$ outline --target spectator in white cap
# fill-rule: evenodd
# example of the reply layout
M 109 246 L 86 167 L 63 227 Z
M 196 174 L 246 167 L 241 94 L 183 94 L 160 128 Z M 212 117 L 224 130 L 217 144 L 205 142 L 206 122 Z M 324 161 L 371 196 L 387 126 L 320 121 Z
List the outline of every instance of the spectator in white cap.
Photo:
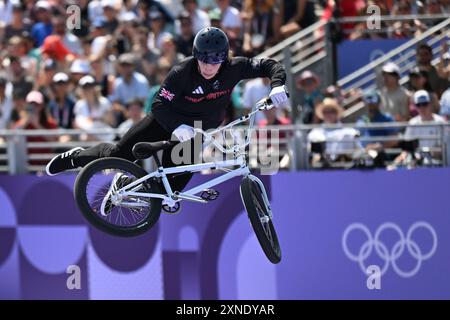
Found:
M 440 102 L 440 115 L 444 117 L 448 120 L 450 119 L 450 87 L 442 94 Z
M 31 30 L 31 34 L 34 40 L 37 47 L 41 46 L 45 38 L 52 33 L 53 28 L 51 22 L 51 4 L 47 1 L 41 0 L 37 1 L 34 7 L 36 12 L 36 15 L 38 22 L 34 24 Z
M 74 110 L 75 100 L 70 93 L 70 86 L 69 88 L 70 81 L 69 76 L 65 73 L 59 72 L 54 75 L 52 80 L 52 84 L 53 98 L 49 102 L 49 109 L 50 113 L 55 120 L 59 128 L 72 129 L 74 128 Z M 66 141 L 69 140 L 67 135 Z
M 89 62 L 90 61 L 78 59 L 73 61 L 70 67 L 70 77 L 73 82 L 73 83 L 77 84 L 80 79 L 84 76 L 90 74 L 91 70 Z
M 413 100 L 418 110 L 419 114 L 410 120 L 404 135 L 405 140 L 419 139 L 419 148 L 433 148 L 440 147 L 440 138 L 439 134 L 441 131 L 439 126 L 417 126 L 428 123 L 433 124 L 446 123 L 445 119 L 438 115 L 433 113 L 432 110 L 431 98 L 428 92 L 424 90 L 420 90 L 414 93 Z M 394 164 L 398 164 L 405 160 L 408 154 L 405 150 L 394 160 Z M 433 157 L 439 158 L 441 154 L 440 152 L 432 152 Z
M 381 98 L 382 102 L 382 111 L 388 113 L 392 115 L 396 121 L 406 121 L 410 118 L 409 109 L 409 98 L 408 91 L 400 85 L 399 81 L 400 79 L 400 68 L 396 64 L 392 62 L 388 62 L 382 67 L 383 85 L 380 91 Z
M 414 103 L 417 108 L 419 113 L 416 117 L 412 118 L 409 122 L 410 125 L 415 125 L 427 123 L 446 123 L 445 119 L 438 115 L 432 112 L 431 98 L 428 92 L 424 90 L 418 90 L 414 95 Z M 439 145 L 439 139 L 432 140 L 426 139 L 420 139 L 421 136 L 434 136 L 438 137 L 439 133 L 439 127 L 418 127 L 410 126 L 406 129 L 405 136 L 407 138 L 419 138 L 419 147 L 435 147 Z
M 111 111 L 112 113 L 111 103 L 105 97 L 101 96 L 99 89 L 96 84 L 95 79 L 90 75 L 86 75 L 80 79 L 78 84 L 81 92 L 80 93 L 81 99 L 77 101 L 74 108 L 75 120 L 75 127 L 86 130 L 104 128 L 111 128 L 112 122 L 112 118 Z M 95 140 L 101 139 L 111 140 L 114 138 L 109 135 L 97 135 L 88 137 L 88 139 Z

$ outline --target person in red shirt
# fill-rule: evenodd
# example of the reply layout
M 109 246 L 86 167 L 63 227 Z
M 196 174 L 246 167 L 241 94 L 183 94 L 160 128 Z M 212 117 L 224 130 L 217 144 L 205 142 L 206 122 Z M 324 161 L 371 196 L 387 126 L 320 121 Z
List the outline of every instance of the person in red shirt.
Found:
M 61 36 L 57 35 L 51 35 L 46 37 L 41 48 L 41 53 L 45 56 L 59 62 L 64 61 L 71 61 L 75 59 L 76 55 L 69 50 L 64 44 Z
M 358 16 L 361 9 L 365 7 L 365 2 L 362 0 L 340 0 L 338 3 L 339 17 L 354 17 Z M 328 0 L 327 5 L 324 10 L 320 20 L 328 22 L 333 16 L 333 12 L 336 6 L 336 2 L 333 0 Z M 356 23 L 343 23 L 341 26 L 341 30 L 346 31 L 346 30 L 351 31 L 355 28 Z

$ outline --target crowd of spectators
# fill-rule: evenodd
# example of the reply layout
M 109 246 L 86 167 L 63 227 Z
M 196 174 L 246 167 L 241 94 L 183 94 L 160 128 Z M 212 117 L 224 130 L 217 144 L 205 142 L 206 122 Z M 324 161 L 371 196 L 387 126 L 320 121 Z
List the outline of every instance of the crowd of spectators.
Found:
M 191 54 L 194 36 L 202 28 L 208 26 L 220 27 L 227 33 L 234 55 L 252 56 L 297 31 L 310 25 L 316 21 L 316 2 L 304 0 L 164 0 L 159 1 L 145 0 L 43 0 L 37 1 L 1 0 L 0 8 L 0 129 L 23 128 L 27 129 L 38 128 L 92 129 L 97 128 L 127 128 L 139 118 L 136 113 L 140 110 L 142 114 L 149 113 L 154 96 L 171 67 Z M 41 125 L 35 122 L 29 106 L 39 100 Z M 242 95 L 235 95 L 230 109 L 238 109 L 242 104 Z M 113 138 L 108 135 L 84 137 L 91 140 Z M 67 141 L 68 136 L 62 136 L 60 140 Z M 230 110 L 230 118 L 235 111 Z
M 349 150 L 373 150 L 380 151 L 387 148 L 402 147 L 401 141 L 395 137 L 401 134 L 405 140 L 418 140 L 417 148 L 433 150 L 442 147 L 440 135 L 441 129 L 434 126 L 423 126 L 423 124 L 442 124 L 447 122 L 450 117 L 450 68 L 448 47 L 444 41 L 441 48 L 442 55 L 435 66 L 431 65 L 432 56 L 432 48 L 426 44 L 419 44 L 416 49 L 416 63 L 408 73 L 408 81 L 404 85 L 400 85 L 401 73 L 399 66 L 392 62 L 385 63 L 380 69 L 378 89 L 366 92 L 348 92 L 344 94 L 336 86 L 331 86 L 323 90 L 319 90 L 320 78 L 311 71 L 305 71 L 297 77 L 296 85 L 299 90 L 303 91 L 302 100 L 297 108 L 303 111 L 303 122 L 310 124 L 339 124 L 344 111 L 342 107 L 344 99 L 352 95 L 361 95 L 364 106 L 364 114 L 357 120 L 357 124 L 363 126 L 367 124 L 381 124 L 397 122 L 407 122 L 411 125 L 404 129 L 395 129 L 391 127 L 367 129 L 362 128 L 356 133 L 347 129 L 337 128 L 321 128 L 315 129 L 309 133 L 308 140 L 312 143 L 324 140 L 331 140 L 335 142 L 326 144 L 326 151 L 327 155 L 340 154 L 336 150 L 340 149 L 342 154 Z M 357 137 L 370 138 L 370 143 L 363 140 L 349 149 L 347 142 L 352 140 L 352 134 L 355 142 Z M 399 164 L 406 159 L 406 153 L 402 152 L 399 156 L 393 159 L 395 163 Z M 441 152 L 430 152 L 436 158 L 441 158 Z M 381 141 L 376 141 L 375 137 L 381 137 Z M 390 139 L 382 139 L 390 135 Z

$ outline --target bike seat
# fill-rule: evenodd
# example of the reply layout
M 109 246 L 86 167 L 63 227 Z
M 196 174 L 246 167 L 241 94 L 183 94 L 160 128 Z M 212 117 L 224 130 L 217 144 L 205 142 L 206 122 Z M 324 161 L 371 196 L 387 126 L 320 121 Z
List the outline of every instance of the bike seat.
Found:
M 149 158 L 155 154 L 156 152 L 170 148 L 170 147 L 174 145 L 170 142 L 168 141 L 160 141 L 156 142 L 142 142 L 136 143 L 133 147 L 132 151 L 133 155 L 136 159 L 141 160 Z

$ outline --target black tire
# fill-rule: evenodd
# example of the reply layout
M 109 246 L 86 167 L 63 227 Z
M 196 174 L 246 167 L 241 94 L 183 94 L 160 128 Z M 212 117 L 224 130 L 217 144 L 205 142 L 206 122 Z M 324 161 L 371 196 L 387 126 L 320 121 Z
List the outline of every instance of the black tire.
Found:
M 143 220 L 133 225 L 127 226 L 119 226 L 110 222 L 104 217 L 99 214 L 99 210 L 94 210 L 91 206 L 88 199 L 88 185 L 91 178 L 96 174 L 108 169 L 116 169 L 131 174 L 136 178 L 140 178 L 148 174 L 144 169 L 133 163 L 127 160 L 118 158 L 101 158 L 90 163 L 81 170 L 76 179 L 74 189 L 74 193 L 75 199 L 80 210 L 89 223 L 98 229 L 112 235 L 124 237 L 128 237 L 137 236 L 149 230 L 159 219 L 161 212 L 161 199 L 152 198 L 149 202 L 149 209 L 145 208 L 147 213 Z M 152 181 L 147 181 L 144 191 L 155 193 L 162 193 L 158 183 Z
M 281 260 L 281 250 L 275 228 L 271 219 L 267 222 L 263 223 L 261 220 L 262 215 L 268 216 L 268 211 L 261 188 L 258 183 L 247 177 L 241 181 L 240 190 L 243 203 L 246 210 L 253 229 L 262 248 L 269 261 L 275 264 L 279 263 Z

